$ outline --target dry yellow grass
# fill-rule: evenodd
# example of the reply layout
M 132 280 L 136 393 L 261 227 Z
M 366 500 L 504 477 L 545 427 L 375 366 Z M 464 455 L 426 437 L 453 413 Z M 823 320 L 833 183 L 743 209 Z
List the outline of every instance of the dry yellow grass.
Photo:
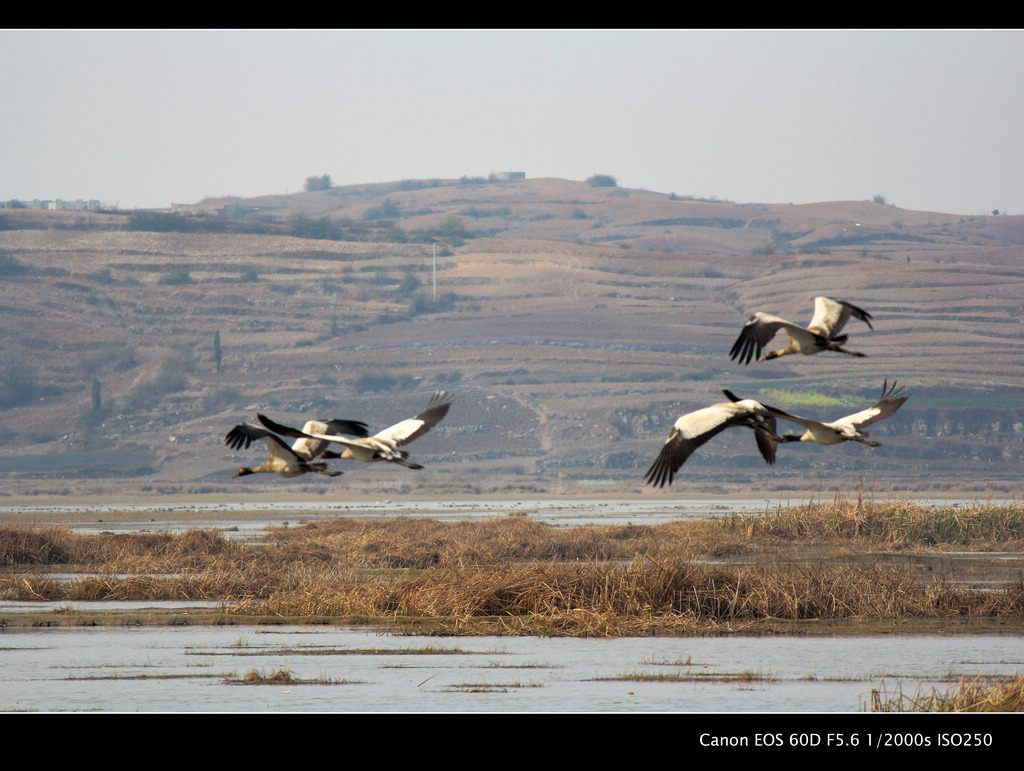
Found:
M 988 678 L 961 678 L 959 682 L 941 692 L 934 688 L 925 694 L 919 692 L 909 696 L 903 693 L 901 686 L 891 693 L 884 688 L 872 689 L 869 706 L 872 712 L 1024 712 L 1024 675 L 1015 675 L 1010 678 L 992 681 Z
M 908 501 L 880 502 L 858 499 L 830 504 L 812 504 L 781 509 L 770 516 L 752 516 L 734 517 L 724 520 L 725 527 L 732 531 L 746 531 L 751 535 L 792 542 L 810 539 L 816 541 L 856 540 L 894 548 L 921 547 L 958 548 L 969 545 L 977 549 L 980 543 L 1024 545 L 1024 504 L 932 507 Z
M 192 530 L 181 534 L 79 535 L 66 528 L 0 528 L 0 598 L 8 600 L 211 600 L 223 602 L 223 613 L 237 622 L 277 618 L 413 625 L 454 633 L 621 635 L 765 630 L 816 622 L 984 621 L 1016 628 L 1024 623 L 1024 584 L 1019 578 L 982 591 L 863 556 L 870 553 L 942 548 L 931 529 L 911 530 L 900 540 L 895 535 L 908 514 L 904 504 L 870 506 L 855 502 L 753 517 L 647 526 L 555 528 L 520 515 L 481 521 L 442 522 L 427 519 L 331 520 L 272 530 L 258 545 L 229 541 L 219 532 Z M 958 549 L 968 540 L 993 549 L 994 537 L 1005 532 L 1003 544 L 1015 544 L 1022 506 L 956 512 L 963 526 L 949 532 Z M 845 543 L 842 560 L 794 561 L 786 554 L 824 541 Z M 58 581 L 53 569 L 74 570 L 85 575 Z M 835 526 L 840 521 L 870 522 L 870 527 Z

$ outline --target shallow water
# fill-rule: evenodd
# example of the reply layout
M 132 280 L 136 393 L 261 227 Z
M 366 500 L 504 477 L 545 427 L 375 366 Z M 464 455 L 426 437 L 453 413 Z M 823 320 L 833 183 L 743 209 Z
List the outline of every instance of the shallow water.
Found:
M 654 525 L 667 522 L 724 517 L 733 514 L 773 513 L 780 508 L 807 503 L 806 499 L 781 500 L 777 498 L 721 499 L 583 499 L 563 500 L 539 499 L 420 501 L 394 500 L 355 502 L 317 501 L 271 501 L 241 502 L 32 504 L 0 507 L 0 523 L 26 525 L 66 524 L 79 531 L 137 532 L 144 531 L 174 532 L 191 528 L 230 527 L 242 538 L 257 531 L 325 518 L 369 518 L 424 517 L 441 520 L 486 519 L 518 512 L 554 526 L 569 527 L 592 525 Z M 915 502 L 928 506 L 970 506 L 977 502 L 964 499 L 920 499 Z
M 945 693 L 947 677 L 1012 674 L 1024 668 L 1024 647 L 1016 636 L 965 636 L 636 638 L 614 639 L 394 636 L 367 630 L 330 627 L 264 627 L 10 628 L 0 632 L 0 711 L 238 712 L 242 711 L 447 712 L 858 712 L 869 702 L 871 689 L 883 686 L 891 694 L 900 686 L 906 695 L 935 686 Z M 309 683 L 247 685 L 235 682 L 254 670 L 267 677 L 281 669 Z
M 778 505 L 759 499 L 728 501 L 701 500 L 689 501 L 586 500 L 582 501 L 538 500 L 511 500 L 499 501 L 474 499 L 450 501 L 384 501 L 352 502 L 312 501 L 240 503 L 116 504 L 89 503 L 72 505 L 50 504 L 14 506 L 0 506 L 0 523 L 25 526 L 66 525 L 81 533 L 100 532 L 123 533 L 154 532 L 179 532 L 193 528 L 214 528 L 224 530 L 227 537 L 248 541 L 262 535 L 269 529 L 334 518 L 383 519 L 406 517 L 429 518 L 443 521 L 489 519 L 518 512 L 556 527 L 572 527 L 589 525 L 656 524 L 673 521 L 700 519 L 738 513 L 757 513 Z

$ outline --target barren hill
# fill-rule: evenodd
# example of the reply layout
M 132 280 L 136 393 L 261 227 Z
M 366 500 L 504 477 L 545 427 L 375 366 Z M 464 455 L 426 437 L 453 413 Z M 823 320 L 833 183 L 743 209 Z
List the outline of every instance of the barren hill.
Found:
M 798 493 L 864 487 L 874 492 L 1017 494 L 1024 474 L 1023 216 L 974 217 L 911 211 L 872 202 L 743 205 L 545 178 L 503 183 L 475 180 L 410 181 L 243 200 L 205 201 L 172 214 L 3 211 L 0 215 L 0 389 L 0 478 L 7 493 L 262 492 L 335 495 L 616 494 Z M 312 416 L 358 418 L 379 429 L 417 412 L 438 388 L 454 390 L 456 402 L 445 422 L 409 448 L 425 470 L 347 464 L 340 478 L 231 477 L 236 467 L 262 462 L 262 447 L 235 454 L 222 444 L 227 429 L 261 411 L 293 424 Z M 749 431 L 732 431 L 713 440 L 688 462 L 669 493 L 645 490 L 641 477 L 678 415 L 720 400 L 722 387 L 819 419 L 833 419 L 868 405 L 894 377 L 916 393 L 897 415 L 876 427 L 881 448 L 787 445 L 772 468 L 760 461 Z M 728 360 L 729 348 L 749 313 L 764 309 L 805 324 L 818 293 L 851 300 L 873 313 L 874 332 L 856 320 L 848 326 L 851 347 L 869 354 L 863 360 L 828 354 L 741 365 Z

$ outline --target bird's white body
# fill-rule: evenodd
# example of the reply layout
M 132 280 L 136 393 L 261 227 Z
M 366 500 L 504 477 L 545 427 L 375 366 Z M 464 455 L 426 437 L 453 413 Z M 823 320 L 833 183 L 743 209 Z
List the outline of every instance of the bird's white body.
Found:
M 759 451 L 768 464 L 774 463 L 777 437 L 775 431 L 775 418 L 765 407 L 753 400 L 742 400 L 735 402 L 725 402 L 703 408 L 679 417 L 674 424 L 659 454 L 646 473 L 645 478 L 648 484 L 662 487 L 672 483 L 675 474 L 687 459 L 702 445 L 722 431 L 734 426 L 747 426 L 754 430 Z
M 869 313 L 845 301 L 820 296 L 815 298 L 815 312 L 809 325 L 804 327 L 777 316 L 763 312 L 756 312 L 742 329 L 730 352 L 730 358 L 746 364 L 756 357 L 760 362 L 792 354 L 812 355 L 824 351 L 832 351 L 862 358 L 866 354 L 842 348 L 849 336 L 839 334 L 851 317 L 864 321 L 872 329 Z M 788 339 L 785 348 L 775 351 L 770 351 L 761 356 L 762 351 L 780 329 L 785 331 Z
M 226 436 L 225 443 L 236 450 L 248 447 L 256 439 L 262 440 L 270 454 L 269 459 L 259 467 L 244 467 L 239 469 L 235 477 L 258 473 L 275 473 L 283 477 L 293 477 L 313 472 L 329 476 L 339 476 L 342 471 L 329 471 L 327 463 L 319 458 L 338 456 L 327 451 L 330 442 L 307 435 L 300 436 L 290 447 L 273 432 L 264 428 L 243 423 L 235 426 Z M 346 430 L 365 435 L 365 424 L 357 422 L 340 420 L 324 421 L 314 420 L 305 422 L 304 429 L 310 432 L 331 430 L 336 431 Z
M 412 468 L 423 468 L 418 464 L 408 461 L 408 453 L 398 448 L 429 432 L 447 413 L 451 404 L 451 398 L 444 392 L 437 392 L 433 396 L 427 408 L 415 417 L 404 420 L 387 428 L 373 436 L 351 437 L 306 430 L 300 431 L 274 422 L 262 415 L 257 415 L 261 422 L 270 430 L 283 435 L 342 444 L 345 448 L 337 457 L 365 462 L 389 461 Z
M 334 427 L 335 421 L 310 420 L 306 422 L 301 430 L 305 436 L 297 438 L 290 448 L 301 457 L 311 460 L 322 456 L 327 450 L 330 445 L 329 441 L 321 438 L 317 438 L 312 435 L 317 434 L 333 433 L 341 429 Z
M 880 446 L 879 442 L 869 439 L 870 434 L 862 429 L 895 413 L 910 396 L 902 388 L 898 389 L 896 381 L 890 386 L 886 380 L 883 384 L 882 393 L 877 403 L 868 408 L 831 422 L 821 422 L 788 413 L 772 406 L 764 405 L 775 417 L 798 424 L 806 430 L 801 434 L 789 434 L 779 437 L 780 442 L 811 442 L 823 445 L 832 445 L 850 441 L 856 441 L 873 447 Z M 744 402 L 726 389 L 724 393 L 737 404 Z

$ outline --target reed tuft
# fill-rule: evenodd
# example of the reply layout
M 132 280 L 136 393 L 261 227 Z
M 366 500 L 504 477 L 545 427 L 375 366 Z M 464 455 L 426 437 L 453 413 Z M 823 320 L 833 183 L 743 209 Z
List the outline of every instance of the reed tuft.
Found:
M 371 623 L 457 634 L 623 635 L 753 632 L 815 622 L 905 622 L 909 620 L 983 621 L 1018 626 L 1024 623 L 1024 582 L 1019 577 L 979 589 L 959 583 L 950 574 L 927 574 L 877 557 L 882 554 L 906 555 L 909 549 L 1019 548 L 1022 507 L 981 507 L 946 511 L 904 503 L 880 504 L 859 501 L 797 507 L 761 515 L 655 525 L 557 528 L 520 515 L 478 521 L 443 522 L 427 519 L 329 519 L 270 531 L 257 543 L 233 542 L 217 531 L 193 530 L 181 533 L 79 535 L 65 528 L 0 528 L 0 599 L 65 601 L 130 600 L 212 600 L 222 603 L 222 615 L 238 620 L 295 619 Z M 832 544 L 838 558 L 826 559 L 810 546 Z
M 989 678 L 977 677 L 969 679 L 963 678 L 942 692 L 934 688 L 928 693 L 917 692 L 909 696 L 904 694 L 900 685 L 892 694 L 883 687 L 872 690 L 868 707 L 872 712 L 1024 712 L 1024 675 L 1015 675 L 1010 678 L 999 678 L 994 681 Z

